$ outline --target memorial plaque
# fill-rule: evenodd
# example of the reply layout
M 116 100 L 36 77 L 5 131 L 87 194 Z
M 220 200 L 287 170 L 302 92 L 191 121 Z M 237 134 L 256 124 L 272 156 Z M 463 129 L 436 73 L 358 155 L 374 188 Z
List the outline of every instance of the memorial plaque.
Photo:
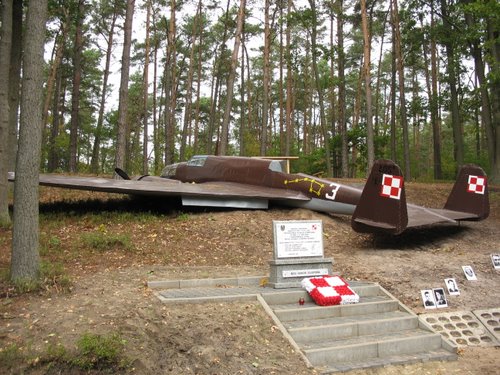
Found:
M 275 257 L 279 259 L 290 258 L 323 257 L 322 226 L 322 221 L 273 221 L 274 233 L 274 241 Z
M 327 268 L 319 268 L 317 269 L 309 269 L 287 270 L 283 270 L 282 272 L 283 278 L 300 277 L 314 277 L 328 275 L 329 271 Z

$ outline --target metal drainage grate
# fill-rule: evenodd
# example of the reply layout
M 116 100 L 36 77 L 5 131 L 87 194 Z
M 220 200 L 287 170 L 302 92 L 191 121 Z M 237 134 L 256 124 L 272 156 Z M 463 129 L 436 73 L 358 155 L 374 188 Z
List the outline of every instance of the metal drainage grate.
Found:
M 496 339 L 500 344 L 500 308 L 492 308 L 494 309 L 482 310 L 474 310 L 473 313 Z
M 475 316 L 471 311 L 457 311 L 446 313 L 423 314 L 419 317 L 434 328 L 433 329 L 444 337 L 460 346 L 491 346 L 498 345 L 498 341 Z

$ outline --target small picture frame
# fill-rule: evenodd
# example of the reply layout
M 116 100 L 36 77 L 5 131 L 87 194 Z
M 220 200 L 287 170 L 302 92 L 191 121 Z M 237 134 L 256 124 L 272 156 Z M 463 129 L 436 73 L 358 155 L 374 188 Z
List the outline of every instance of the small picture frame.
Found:
M 436 302 L 434 298 L 434 294 L 432 290 L 430 289 L 426 289 L 428 290 L 421 290 L 421 295 L 423 303 L 425 309 L 436 309 Z
M 434 288 L 433 291 L 435 301 L 437 309 L 438 308 L 443 308 L 448 307 L 448 304 L 445 296 L 445 292 L 443 288 Z
M 463 271 L 468 281 L 469 280 L 477 280 L 476 274 L 471 266 L 467 265 L 468 266 L 462 266 Z
M 493 265 L 494 269 L 496 270 L 500 270 L 500 254 L 496 253 L 497 254 L 491 254 L 491 258 Z
M 460 291 L 457 284 L 456 280 L 453 278 L 447 278 L 445 279 L 444 279 L 447 292 L 448 291 L 449 296 L 455 296 L 460 295 Z

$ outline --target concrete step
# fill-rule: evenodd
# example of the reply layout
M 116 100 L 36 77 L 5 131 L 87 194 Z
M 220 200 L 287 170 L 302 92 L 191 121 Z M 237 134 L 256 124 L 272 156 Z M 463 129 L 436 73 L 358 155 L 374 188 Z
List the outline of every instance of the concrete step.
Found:
M 342 317 L 334 316 L 315 319 L 296 321 L 283 322 L 283 325 L 289 330 L 300 328 L 306 328 L 320 326 L 338 326 L 351 323 L 360 323 L 378 320 L 382 320 L 389 321 L 393 319 L 401 318 L 409 316 L 406 312 L 397 310 L 395 311 L 383 312 L 379 313 L 362 315 L 358 315 Z
M 403 338 L 409 338 L 419 336 L 423 336 L 434 335 L 435 333 L 428 331 L 424 331 L 418 328 L 411 329 L 389 332 L 384 332 L 372 335 L 356 336 L 338 338 L 332 337 L 327 339 L 312 341 L 305 343 L 301 343 L 301 348 L 304 350 L 308 350 L 328 348 L 339 348 L 348 347 L 360 344 L 376 343 Z
M 437 349 L 435 350 L 430 350 L 425 352 L 410 354 L 390 356 L 381 358 L 370 358 L 353 361 L 338 362 L 330 366 L 324 367 L 320 373 L 324 375 L 341 372 L 345 372 L 355 370 L 362 370 L 364 369 L 381 367 L 389 365 L 396 365 L 411 364 L 415 363 L 432 361 L 457 360 L 457 354 L 444 349 Z
M 296 289 L 262 296 L 288 335 L 295 346 L 304 354 L 308 362 L 319 369 L 325 369 L 324 373 L 329 373 L 396 364 L 410 363 L 420 361 L 456 359 L 456 348 L 445 341 L 427 325 L 420 323 L 417 316 L 377 284 L 353 282 L 351 286 L 361 298 L 358 304 L 327 306 L 317 306 L 305 290 Z M 306 302 L 302 305 L 298 304 L 301 297 Z
M 316 305 L 307 292 L 303 289 L 296 289 L 292 290 L 285 290 L 281 292 L 276 292 L 267 294 L 263 294 L 263 298 L 265 299 L 266 303 L 274 308 L 275 305 L 297 305 L 300 298 L 304 298 L 305 302 L 311 304 L 311 306 Z M 380 289 L 378 285 L 374 284 L 359 284 L 351 288 L 359 295 L 361 300 L 365 297 L 375 297 L 380 295 Z
M 301 306 L 295 304 L 293 308 L 287 305 L 273 306 L 273 309 L 278 318 L 283 322 L 311 320 L 334 317 L 342 317 L 360 315 L 364 315 L 380 313 L 394 311 L 398 310 L 398 301 L 390 299 L 384 296 L 378 296 L 374 297 L 368 297 L 356 304 L 328 306 L 307 305 Z
M 441 339 L 440 334 L 419 330 L 407 335 L 395 335 L 391 338 L 387 337 L 379 339 L 375 336 L 371 341 L 363 341 L 363 337 L 355 343 L 343 345 L 340 341 L 333 346 L 317 347 L 310 349 L 303 349 L 303 351 L 310 362 L 315 366 L 330 366 L 333 364 L 341 362 L 348 362 L 365 360 L 369 358 L 380 358 L 418 353 L 441 349 Z
M 288 332 L 298 344 L 306 346 L 310 343 L 333 340 L 346 339 L 359 336 L 364 336 L 410 330 L 418 328 L 418 317 L 405 314 L 398 314 L 401 316 L 384 316 L 382 313 L 379 317 L 371 315 L 361 321 L 358 316 L 355 321 L 347 322 L 339 322 L 338 318 L 328 321 L 323 320 L 307 326 L 293 328 L 289 327 Z

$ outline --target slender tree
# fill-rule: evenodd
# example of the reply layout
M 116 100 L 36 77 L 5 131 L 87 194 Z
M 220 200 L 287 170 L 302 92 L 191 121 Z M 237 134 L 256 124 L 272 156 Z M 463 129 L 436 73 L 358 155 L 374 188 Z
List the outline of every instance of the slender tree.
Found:
M 240 0 L 240 4 L 238 14 L 235 38 L 235 40 L 231 60 L 231 64 L 227 84 L 226 103 L 222 125 L 221 132 L 220 146 L 218 152 L 219 155 L 226 155 L 228 146 L 229 126 L 232 105 L 234 85 L 236 75 L 237 61 L 241 39 L 245 14 L 246 0 Z
M 8 165 L 9 115 L 9 73 L 10 59 L 12 40 L 12 24 L 13 10 L 12 0 L 6 0 L 1 3 L 1 21 L 2 21 L 0 33 L 0 82 L 4 82 L 0 87 L 0 226 L 8 225 L 10 221 L 8 206 L 8 182 L 7 177 Z
M 126 11 L 124 29 L 124 42 L 122 56 L 122 64 L 120 85 L 119 94 L 118 123 L 118 131 L 116 145 L 116 156 L 115 163 L 118 168 L 124 168 L 126 161 L 126 144 L 128 131 L 127 116 L 128 86 L 129 79 L 130 61 L 131 38 L 132 32 L 132 25 L 135 0 L 127 0 L 127 4 Z
M 167 54 L 164 74 L 165 96 L 165 109 L 164 113 L 165 133 L 165 164 L 168 165 L 173 163 L 175 154 L 175 124 L 176 92 L 176 73 L 177 75 L 176 63 L 176 0 L 170 0 L 170 15 L 168 33 Z
M 39 197 L 38 190 L 41 143 L 43 87 L 43 58 L 46 19 L 47 15 L 47 0 L 29 0 L 26 21 L 26 34 L 31 36 L 24 41 L 23 69 L 19 145 L 19 153 L 16 165 L 16 178 L 15 185 L 12 247 L 11 266 L 11 280 L 18 282 L 31 282 L 37 279 L 39 275 L 39 251 L 38 205 Z
M 367 173 L 369 173 L 374 162 L 374 136 L 372 118 L 372 105 L 371 82 L 371 73 L 370 75 L 371 67 L 371 38 L 368 23 L 368 18 L 366 6 L 366 0 L 361 0 L 361 12 L 363 36 L 364 44 L 363 42 L 364 59 L 363 74 L 365 81 L 365 99 L 366 109 L 367 153 Z
M 270 18 L 269 7 L 270 9 L 270 0 L 265 0 L 264 9 L 264 39 L 263 62 L 263 86 L 262 109 L 262 125 L 260 143 L 260 155 L 265 156 L 267 152 L 267 137 L 268 125 L 269 103 L 270 79 L 271 74 L 270 69 L 270 59 L 271 41 Z
M 404 175 L 407 180 L 411 180 L 410 157 L 409 140 L 406 107 L 404 72 L 403 54 L 402 53 L 399 14 L 397 0 L 392 0 L 392 12 L 394 32 L 394 39 L 397 64 L 399 91 L 400 118 L 403 135 L 404 170 Z
M 72 173 L 76 173 L 78 166 L 77 158 L 78 148 L 78 135 L 80 124 L 80 94 L 82 75 L 83 34 L 83 25 L 85 14 L 84 8 L 85 6 L 85 0 L 79 0 L 78 3 L 74 49 L 73 66 L 74 69 L 73 74 L 72 105 L 71 116 L 70 137 L 69 156 L 69 171 Z
M 99 108 L 98 117 L 95 131 L 95 135 L 92 150 L 91 169 L 92 173 L 98 173 L 99 169 L 99 165 L 101 142 L 101 137 L 103 129 L 106 100 L 108 92 L 108 83 L 110 72 L 111 59 L 114 42 L 114 36 L 117 18 L 119 13 L 118 0 L 113 0 L 111 7 L 111 9 L 105 8 L 97 15 L 101 17 L 97 23 L 98 32 L 105 38 L 106 44 L 106 52 L 105 65 L 103 75 Z M 109 23 L 105 18 L 106 16 L 110 16 Z
M 447 0 L 440 0 L 441 8 L 441 15 L 445 29 L 447 34 L 443 40 L 445 48 L 447 60 L 447 79 L 449 87 L 450 99 L 450 104 L 449 109 L 451 113 L 451 123 L 453 131 L 454 147 L 454 156 L 458 167 L 464 163 L 464 151 L 463 130 L 462 121 L 460 115 L 458 92 L 456 52 L 454 44 L 454 28 L 450 18 Z
M 146 0 L 146 25 L 145 48 L 145 57 L 143 79 L 143 155 L 142 172 L 144 175 L 148 174 L 148 139 L 149 141 L 148 132 L 148 109 L 149 87 L 149 75 L 150 53 L 150 29 L 151 7 L 151 0 Z
M 20 95 L 20 78 L 22 51 L 23 21 L 23 0 L 13 0 L 13 13 L 12 32 L 11 55 L 9 75 L 9 117 L 8 166 L 8 170 L 14 170 L 17 152 L 18 112 Z
M 330 150 L 330 140 L 328 128 L 326 122 L 326 116 L 324 106 L 324 97 L 318 65 L 319 53 L 318 55 L 317 36 L 317 27 L 318 17 L 316 9 L 316 5 L 314 0 L 309 0 L 310 8 L 312 12 L 312 23 L 310 33 L 311 39 L 312 61 L 313 70 L 315 81 L 316 90 L 318 97 L 318 102 L 320 113 L 320 125 L 322 130 L 325 153 L 326 170 L 327 176 L 332 176 L 333 171 Z
M 338 79 L 339 83 L 338 102 L 338 123 L 341 139 L 341 161 L 342 165 L 341 172 L 342 170 L 341 176 L 345 178 L 348 177 L 349 170 L 348 167 L 348 144 L 347 129 L 345 115 L 346 98 L 345 87 L 344 63 L 345 59 L 344 46 L 344 19 L 343 0 L 336 0 L 337 10 L 337 33 L 338 55 Z

